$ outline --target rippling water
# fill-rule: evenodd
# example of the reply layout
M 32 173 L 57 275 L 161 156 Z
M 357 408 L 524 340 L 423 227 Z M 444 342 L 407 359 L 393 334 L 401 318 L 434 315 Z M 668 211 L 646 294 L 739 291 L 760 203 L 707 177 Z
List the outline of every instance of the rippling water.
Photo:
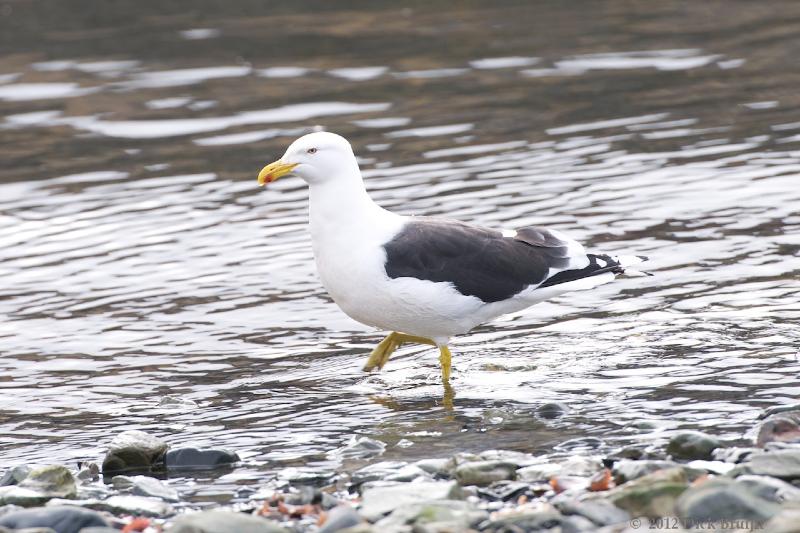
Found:
M 492 447 L 547 452 L 570 438 L 599 437 L 604 449 L 623 444 L 660 442 L 676 429 L 702 426 L 728 438 L 740 438 L 762 408 L 800 395 L 798 349 L 800 309 L 800 110 L 796 2 L 632 4 L 628 2 L 501 4 L 457 8 L 370 6 L 353 10 L 305 1 L 302 13 L 243 1 L 221 11 L 218 5 L 144 2 L 86 14 L 33 2 L 3 6 L 0 72 L 0 422 L 2 464 L 98 459 L 112 435 L 124 429 L 146 428 L 176 444 L 229 446 L 245 456 L 245 465 L 232 473 L 183 488 L 198 499 L 225 499 L 229 486 L 304 469 L 337 470 L 341 461 L 328 453 L 359 433 L 387 442 L 386 458 L 410 459 Z M 544 223 L 567 232 L 593 248 L 650 255 L 653 278 L 624 279 L 591 292 L 568 295 L 482 327 L 454 343 L 454 408 L 444 408 L 436 354 L 423 347 L 405 347 L 381 374 L 366 376 L 359 369 L 380 335 L 348 319 L 334 306 L 317 280 L 306 230 L 306 191 L 299 180 L 283 180 L 262 191 L 254 175 L 296 136 L 320 126 L 351 138 L 374 199 L 396 212 L 447 216 L 499 228 Z M 536 407 L 548 401 L 565 402 L 572 411 L 554 422 L 536 417 Z M 177 409 L 158 405 L 166 394 L 194 400 L 198 407 Z

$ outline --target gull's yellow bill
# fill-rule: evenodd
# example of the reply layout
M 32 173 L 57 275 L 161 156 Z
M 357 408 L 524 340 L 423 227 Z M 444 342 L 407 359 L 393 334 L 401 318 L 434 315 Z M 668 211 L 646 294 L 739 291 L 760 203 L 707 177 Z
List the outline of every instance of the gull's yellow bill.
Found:
M 259 186 L 263 186 L 267 183 L 272 182 L 285 175 L 290 173 L 298 164 L 296 163 L 287 163 L 279 160 L 265 166 L 258 174 L 258 182 Z

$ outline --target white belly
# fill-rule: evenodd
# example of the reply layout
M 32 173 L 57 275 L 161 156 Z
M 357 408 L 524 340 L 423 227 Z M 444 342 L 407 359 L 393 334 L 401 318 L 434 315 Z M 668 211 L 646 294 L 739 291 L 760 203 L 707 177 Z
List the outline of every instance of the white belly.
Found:
M 346 232 L 349 239 L 327 233 L 324 238 L 313 238 L 314 253 L 318 271 L 323 284 L 337 305 L 350 317 L 362 323 L 383 330 L 398 331 L 430 338 L 444 343 L 451 336 L 467 332 L 475 326 L 476 312 L 485 305 L 478 298 L 462 295 L 448 283 L 438 283 L 410 278 L 389 279 L 385 270 L 385 253 L 382 246 L 397 230 L 375 233 L 370 228 L 355 238 L 353 232 Z

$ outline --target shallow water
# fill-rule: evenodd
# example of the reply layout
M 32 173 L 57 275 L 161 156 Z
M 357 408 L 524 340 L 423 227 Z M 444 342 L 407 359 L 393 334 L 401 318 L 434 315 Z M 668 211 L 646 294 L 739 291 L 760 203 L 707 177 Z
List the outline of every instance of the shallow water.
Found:
M 763 407 L 793 400 L 800 392 L 797 321 L 800 317 L 800 122 L 796 27 L 800 5 L 774 1 L 760 3 L 536 3 L 397 8 L 391 2 L 350 9 L 305 1 L 303 12 L 241 1 L 223 11 L 211 4 L 138 2 L 111 12 L 77 13 L 55 3 L 13 3 L 3 7 L 0 36 L 0 316 L 0 465 L 99 459 L 112 436 L 123 429 L 147 429 L 176 444 L 226 446 L 241 452 L 246 464 L 229 474 L 180 485 L 197 500 L 227 500 L 236 484 L 344 467 L 335 450 L 357 434 L 387 442 L 386 458 L 407 460 L 492 447 L 544 452 L 572 450 L 571 438 L 596 437 L 578 444 L 605 450 L 628 443 L 657 444 L 677 429 L 701 427 L 732 440 L 742 436 Z M 497 227 L 549 224 L 602 251 L 647 254 L 654 277 L 625 279 L 591 292 L 569 295 L 486 325 L 455 342 L 453 410 L 444 408 L 436 356 L 429 348 L 405 347 L 379 375 L 365 376 L 359 369 L 380 335 L 348 319 L 329 300 L 316 277 L 306 229 L 306 190 L 296 178 L 258 189 L 254 175 L 295 137 L 318 126 L 347 135 L 360 157 L 369 189 L 379 203 L 398 212 L 446 216 Z M 536 407 L 551 400 L 566 403 L 571 412 L 555 421 L 536 417 Z M 197 407 L 160 407 L 167 394 L 195 401 Z

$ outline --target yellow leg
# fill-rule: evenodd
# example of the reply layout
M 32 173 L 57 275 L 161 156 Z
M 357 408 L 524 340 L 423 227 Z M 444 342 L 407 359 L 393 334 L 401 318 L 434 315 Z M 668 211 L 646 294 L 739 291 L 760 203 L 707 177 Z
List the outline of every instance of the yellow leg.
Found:
M 446 411 L 453 411 L 454 405 L 455 393 L 448 381 L 444 381 L 443 384 L 444 392 L 442 401 L 442 405 Z
M 377 368 L 380 369 L 383 365 L 381 364 L 385 359 L 388 360 L 389 355 L 399 347 L 395 340 L 396 333 L 392 332 L 379 343 L 371 353 L 367 362 L 363 368 L 363 371 L 369 372 Z
M 442 373 L 442 379 L 445 384 L 449 383 L 450 376 L 451 370 L 451 353 L 448 347 L 445 345 L 439 347 L 440 351 L 440 361 Z
M 435 342 L 427 338 L 396 332 L 392 332 L 379 343 L 371 353 L 369 358 L 362 370 L 369 372 L 376 369 L 382 369 L 388 361 L 392 353 L 398 349 L 403 344 L 410 343 L 426 344 L 436 346 Z

